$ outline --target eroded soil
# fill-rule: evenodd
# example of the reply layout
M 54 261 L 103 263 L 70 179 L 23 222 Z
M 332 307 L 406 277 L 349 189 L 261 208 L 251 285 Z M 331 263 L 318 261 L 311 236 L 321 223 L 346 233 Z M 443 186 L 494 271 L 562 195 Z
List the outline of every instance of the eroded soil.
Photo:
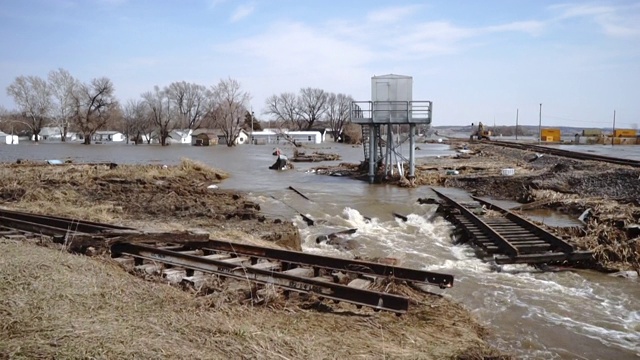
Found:
M 272 242 L 289 249 L 301 250 L 298 230 L 290 221 L 261 214 L 259 204 L 249 201 L 243 193 L 218 189 L 217 184 L 227 177 L 225 173 L 185 159 L 180 165 L 166 168 L 153 165 L 120 165 L 114 168 L 101 165 L 80 165 L 68 164 L 56 166 L 29 164 L 10 164 L 0 165 L 0 204 L 7 208 L 123 225 L 152 230 L 178 230 L 195 227 L 207 230 L 219 237 L 240 240 L 244 237 Z

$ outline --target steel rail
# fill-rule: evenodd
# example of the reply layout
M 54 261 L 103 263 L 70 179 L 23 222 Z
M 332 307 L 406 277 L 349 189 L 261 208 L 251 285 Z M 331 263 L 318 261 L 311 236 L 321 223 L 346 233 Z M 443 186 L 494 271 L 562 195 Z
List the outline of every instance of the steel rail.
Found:
M 144 245 L 138 245 L 126 243 L 113 244 L 111 249 L 112 255 L 128 255 L 138 258 L 218 275 L 239 280 L 246 280 L 257 283 L 275 285 L 291 291 L 317 294 L 322 297 L 338 301 L 343 301 L 362 306 L 370 307 L 376 310 L 383 310 L 400 314 L 405 313 L 408 309 L 409 302 L 408 298 L 391 294 L 356 288 L 330 282 L 308 278 L 247 266 L 241 266 L 231 263 Z
M 469 220 L 494 241 L 499 248 L 511 257 L 515 257 L 519 255 L 519 251 L 514 245 L 481 219 L 464 206 L 457 202 L 451 198 L 432 188 L 433 191 L 439 196 L 458 209 L 463 215 L 463 216 Z
M 133 230 L 132 228 L 68 218 L 36 214 L 9 210 L 0 209 L 0 224 L 6 224 L 7 226 L 14 227 L 25 230 L 38 232 L 38 230 L 42 230 L 42 233 L 53 235 L 58 235 L 70 232 L 83 233 L 97 233 L 116 230 Z
M 531 151 L 570 158 L 581 160 L 585 160 L 598 161 L 610 163 L 635 167 L 640 167 L 640 161 L 631 159 L 624 159 L 601 155 L 584 153 L 564 149 L 552 148 L 549 147 L 531 144 L 516 143 L 503 141 L 492 141 L 486 143 L 488 144 Z
M 260 257 L 279 261 L 287 263 L 349 272 L 365 275 L 374 275 L 380 277 L 391 277 L 398 280 L 436 285 L 442 288 L 453 287 L 454 276 L 452 275 L 393 266 L 364 261 L 321 256 L 301 252 L 240 244 L 216 240 L 211 240 L 203 244 L 198 244 L 212 250 Z
M 550 233 L 522 217 L 508 210 L 486 200 L 471 195 L 471 198 L 486 206 L 488 208 L 492 210 L 497 211 L 505 215 L 506 218 L 528 230 L 562 251 L 570 253 L 574 251 L 574 247 L 560 238 Z
M 494 220 L 484 222 L 463 205 L 435 190 L 434 191 L 453 206 L 461 211 L 462 215 L 456 215 L 450 220 L 463 228 L 476 246 L 480 248 L 484 255 L 493 254 L 493 258 L 485 258 L 486 261 L 492 261 L 497 264 L 532 263 L 539 263 L 559 261 L 578 261 L 592 259 L 592 251 L 576 251 L 572 245 L 526 219 L 489 201 L 472 196 L 471 198 L 489 209 L 500 212 L 503 216 L 500 221 Z M 477 218 L 484 224 L 490 228 L 492 232 L 500 233 L 502 238 L 508 239 L 511 244 L 520 251 L 517 255 L 507 254 L 493 236 L 488 233 L 484 227 L 472 219 Z

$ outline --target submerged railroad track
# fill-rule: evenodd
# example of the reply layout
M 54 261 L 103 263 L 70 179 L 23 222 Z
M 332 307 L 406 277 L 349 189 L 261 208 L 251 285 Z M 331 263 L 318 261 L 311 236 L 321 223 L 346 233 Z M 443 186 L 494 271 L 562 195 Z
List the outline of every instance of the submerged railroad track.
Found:
M 535 152 L 538 153 L 564 157 L 581 160 L 597 161 L 640 168 L 640 161 L 638 160 L 618 158 L 607 156 L 588 153 L 585 153 L 550 147 L 532 144 L 501 141 L 491 141 L 485 143 L 505 147 Z
M 483 259 L 498 264 L 512 264 L 516 263 L 537 264 L 568 261 L 572 262 L 588 260 L 592 259 L 592 251 L 578 251 L 569 243 L 528 220 L 510 211 L 488 201 L 472 196 L 476 204 L 464 204 L 432 188 L 435 193 L 445 201 L 445 210 L 448 220 L 452 222 L 462 234 L 462 240 L 470 242 Z M 492 210 L 498 215 L 488 216 L 479 213 L 474 209 L 484 209 Z
M 174 282 L 198 286 L 212 276 L 249 282 L 255 284 L 276 286 L 286 292 L 309 293 L 338 302 L 344 302 L 398 314 L 405 313 L 409 307 L 409 298 L 386 291 L 390 282 L 404 282 L 418 286 L 433 285 L 443 288 L 453 287 L 454 275 L 424 271 L 372 262 L 322 256 L 299 252 L 208 239 L 208 234 L 173 234 L 169 233 L 148 234 L 126 227 L 59 217 L 33 214 L 0 209 L 0 236 L 20 238 L 45 235 L 61 242 L 73 237 L 86 238 L 104 242 L 109 248 L 113 260 L 125 266 L 130 265 L 140 271 L 159 275 Z

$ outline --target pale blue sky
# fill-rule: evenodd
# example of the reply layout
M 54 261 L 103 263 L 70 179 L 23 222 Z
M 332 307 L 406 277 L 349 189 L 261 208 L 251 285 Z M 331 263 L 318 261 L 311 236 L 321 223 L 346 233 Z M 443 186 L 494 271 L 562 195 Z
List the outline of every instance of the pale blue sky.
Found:
M 404 1 L 263 0 L 259 1 L 213 0 L 0 0 L 0 105 L 13 110 L 13 101 L 6 93 L 6 87 L 19 75 L 46 76 L 48 72 L 62 67 L 84 82 L 105 75 L 114 81 L 118 98 L 124 102 L 154 88 L 183 80 L 210 86 L 227 77 L 239 80 L 245 90 L 251 93 L 253 110 L 261 118 L 267 96 L 313 87 L 352 95 L 357 100 L 369 100 L 371 76 L 392 73 L 413 76 L 413 100 L 434 100 L 434 125 L 465 124 L 480 121 L 490 124 L 513 124 L 519 107 L 521 124 L 537 125 L 539 103 L 543 103 L 543 124 L 594 127 L 611 126 L 613 111 L 617 111 L 617 127 L 640 125 L 640 1 L 557 2 L 551 1 Z

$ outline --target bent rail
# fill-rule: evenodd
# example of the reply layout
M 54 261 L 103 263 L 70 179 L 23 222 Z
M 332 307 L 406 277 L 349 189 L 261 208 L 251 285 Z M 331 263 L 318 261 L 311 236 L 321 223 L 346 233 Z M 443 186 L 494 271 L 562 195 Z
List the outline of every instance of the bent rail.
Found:
M 575 261 L 592 259 L 592 251 L 576 251 L 572 245 L 526 219 L 506 209 L 500 207 L 490 202 L 476 197 L 471 198 L 484 207 L 498 212 L 501 216 L 495 217 L 488 217 L 474 214 L 468 207 L 433 189 L 436 194 L 446 201 L 449 206 L 457 209 L 459 213 L 449 210 L 447 218 L 465 233 L 467 238 L 483 257 L 490 257 L 484 260 L 494 261 L 498 264 L 525 263 L 530 264 L 565 261 Z

